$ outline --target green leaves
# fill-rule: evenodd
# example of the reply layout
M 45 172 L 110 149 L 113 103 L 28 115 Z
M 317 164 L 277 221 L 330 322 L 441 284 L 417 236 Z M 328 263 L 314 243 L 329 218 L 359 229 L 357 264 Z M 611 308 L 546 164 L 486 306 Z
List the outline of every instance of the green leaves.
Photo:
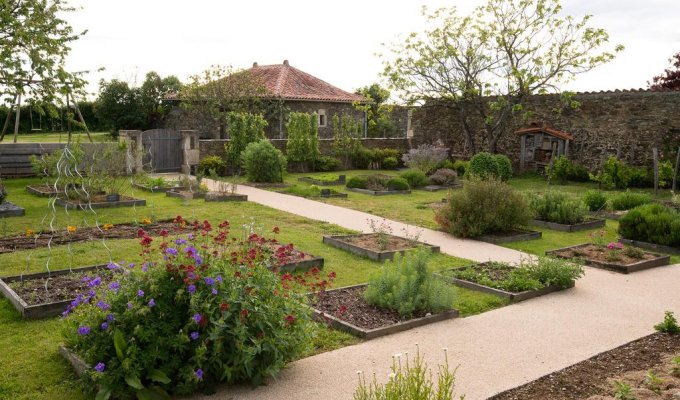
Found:
M 112 393 L 112 389 L 110 387 L 104 386 L 103 386 L 96 395 L 95 400 L 108 400 L 110 397 Z
M 127 384 L 131 387 L 139 390 L 144 389 L 144 387 L 140 380 L 137 376 L 133 375 L 126 375 L 124 379 Z
M 151 371 L 149 375 L 149 379 L 155 382 L 166 384 L 170 384 L 171 380 L 163 371 L 156 369 L 155 369 Z
M 115 351 L 118 358 L 121 362 L 125 360 L 125 352 L 127 348 L 127 345 L 123 336 L 123 334 L 120 330 L 116 330 L 113 335 L 113 339 Z

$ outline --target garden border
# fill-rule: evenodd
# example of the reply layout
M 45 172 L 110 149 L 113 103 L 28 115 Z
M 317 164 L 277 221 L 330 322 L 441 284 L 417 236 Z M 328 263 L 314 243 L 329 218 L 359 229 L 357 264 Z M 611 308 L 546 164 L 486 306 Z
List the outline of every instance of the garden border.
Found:
M 533 240 L 537 240 L 542 238 L 542 232 L 538 231 L 529 230 L 521 229 L 514 229 L 515 234 L 510 236 L 499 236 L 499 234 L 491 234 L 483 235 L 479 237 L 470 239 L 489 243 L 494 244 L 498 244 L 515 242 Z
M 50 186 L 48 185 L 26 185 L 25 188 L 28 193 L 41 197 L 50 197 L 55 196 L 59 194 L 59 192 L 53 188 L 48 192 L 39 190 L 38 187 L 45 186 Z
M 0 218 L 13 217 L 19 217 L 25 215 L 25 209 L 22 207 L 12 202 L 5 200 L 0 205 Z M 7 206 L 7 209 L 3 209 L 2 206 Z
M 207 192 L 203 199 L 207 202 L 229 202 L 248 201 L 248 195 L 242 194 L 231 193 L 211 192 Z
M 339 178 L 335 181 L 327 181 L 316 179 L 312 178 L 314 177 L 309 177 L 305 176 L 307 177 L 300 177 L 297 179 L 298 181 L 308 183 L 319 186 L 329 186 L 342 185 L 346 184 L 346 179 L 341 179 Z M 345 176 L 343 175 L 339 175 L 339 177 L 341 176 Z
M 646 242 L 629 239 L 621 238 L 620 236 L 619 241 L 622 243 L 639 247 L 649 250 L 656 251 L 676 255 L 680 255 L 680 248 L 678 248 Z
M 0 277 L 0 291 L 10 302 L 17 311 L 26 319 L 35 319 L 59 316 L 74 299 L 65 300 L 49 303 L 45 303 L 33 305 L 29 305 L 20 297 L 16 293 L 9 285 L 9 283 L 24 280 L 38 279 L 54 275 L 58 276 L 87 271 L 103 269 L 107 266 L 105 265 L 98 265 L 59 270 L 49 272 L 45 272 L 11 276 L 5 277 Z
M 118 201 L 112 202 L 99 202 L 77 203 L 69 200 L 65 200 L 57 197 L 54 202 L 58 205 L 66 207 L 66 209 L 78 209 L 85 210 L 89 208 L 95 209 L 98 208 L 131 207 L 134 206 L 146 206 L 146 200 L 129 197 L 126 199 L 122 199 Z
M 370 233 L 359 233 L 361 234 L 339 235 L 324 235 L 322 241 L 322 242 L 334 247 L 347 251 L 353 254 L 365 257 L 377 261 L 391 260 L 396 253 L 404 254 L 406 251 L 414 249 L 419 245 L 425 246 L 431 249 L 432 253 L 436 253 L 440 252 L 440 247 L 423 242 L 417 241 L 413 247 L 404 250 L 384 251 L 376 251 L 364 248 L 344 241 L 343 238 L 363 236 L 366 235 L 370 235 Z M 406 240 L 408 239 L 393 235 L 387 235 L 390 236 Z
M 605 227 L 606 225 L 606 219 L 588 218 L 590 219 L 580 223 L 574 224 L 564 224 L 534 219 L 529 222 L 533 225 L 558 231 L 567 232 L 574 232 L 598 228 Z
M 419 189 L 421 189 L 430 192 L 442 191 L 443 190 L 462 188 L 464 184 L 458 183 L 457 184 L 451 185 L 427 185 Z
M 391 195 L 406 194 L 411 194 L 411 190 L 396 190 L 378 191 L 356 188 L 346 188 L 346 190 L 358 193 L 377 196 Z
M 135 183 L 133 183 L 133 187 L 147 192 L 156 193 L 164 193 L 170 190 L 175 190 L 179 191 L 183 190 L 187 190 L 187 187 L 183 186 L 161 187 L 154 187 L 146 185 Z
M 340 319 L 332 315 L 323 312 L 316 309 L 312 306 L 310 306 L 313 312 L 313 318 L 322 323 L 327 323 L 334 328 L 341 330 L 363 339 L 368 340 L 387 335 L 400 332 L 432 323 L 455 318 L 459 316 L 459 310 L 453 309 L 435 314 L 431 314 L 427 316 L 413 319 L 382 327 L 370 329 L 361 328 Z M 335 291 L 359 287 L 364 287 L 368 284 L 358 284 L 339 288 L 326 291 L 326 293 Z
M 626 274 L 656 267 L 666 266 L 670 264 L 670 256 L 651 252 L 647 252 L 657 257 L 650 260 L 643 260 L 629 265 L 625 265 L 599 261 L 585 258 L 585 264 L 591 267 L 600 268 L 612 271 Z M 564 257 L 556 253 L 560 251 L 583 248 L 592 244 L 587 242 L 586 244 L 582 244 L 560 248 L 546 251 L 544 254 L 568 260 L 573 260 L 573 258 Z
M 278 267 L 279 272 L 285 272 L 306 271 L 314 267 L 318 267 L 319 269 L 323 269 L 326 260 L 322 257 L 312 256 L 314 258 L 307 260 L 300 260 L 302 261 L 288 263 Z
M 167 197 L 177 198 L 190 200 L 193 199 L 198 199 L 205 198 L 205 193 L 198 192 L 184 191 L 169 190 L 165 192 L 165 193 Z M 192 197 L 187 196 L 186 193 L 190 194 L 191 196 Z
M 59 353 L 71 366 L 74 370 L 76 376 L 81 377 L 88 369 L 92 368 L 91 365 L 87 364 L 81 357 L 74 352 L 67 348 L 63 345 L 59 345 Z

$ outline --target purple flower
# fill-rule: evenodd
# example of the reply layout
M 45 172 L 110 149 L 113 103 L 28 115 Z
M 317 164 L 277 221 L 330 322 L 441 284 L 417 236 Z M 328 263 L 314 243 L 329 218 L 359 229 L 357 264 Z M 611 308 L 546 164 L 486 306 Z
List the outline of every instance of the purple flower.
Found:
M 140 289 L 140 290 L 137 291 L 137 295 L 140 297 L 143 297 L 145 293 L 144 292 L 144 291 Z
M 97 277 L 93 279 L 88 283 L 87 287 L 94 287 L 100 285 L 102 281 L 101 277 Z
M 136 264 L 135 263 L 131 263 L 127 266 L 132 269 L 133 268 L 134 268 Z
M 95 366 L 95 370 L 100 373 L 104 371 L 105 367 L 105 364 L 101 362 L 100 362 Z
M 194 331 L 195 332 L 191 332 L 190 336 L 192 340 L 197 340 L 199 337 L 200 336 L 198 332 Z
M 114 321 L 115 318 L 113 314 L 108 314 L 106 318 L 107 320 L 107 321 L 111 322 Z
M 152 297 L 148 303 L 149 308 L 150 307 L 154 307 L 155 305 L 155 301 Z
M 189 272 L 187 275 L 189 279 L 193 279 L 191 280 L 195 279 L 195 274 L 193 272 Z
M 120 288 L 120 284 L 117 282 L 113 282 L 109 284 L 108 289 L 111 290 L 112 290 L 117 293 Z
M 113 270 L 111 269 L 116 269 L 120 266 L 119 265 L 113 262 L 111 262 L 107 264 L 107 268 Z
M 109 326 L 110 325 L 106 322 L 103 322 L 101 325 L 101 329 L 103 330 L 107 330 Z
M 179 246 L 179 245 L 183 245 L 187 244 L 186 240 L 182 239 L 176 239 L 174 242 L 175 244 Z
M 224 282 L 223 281 L 223 279 L 221 275 L 219 275 L 216 277 L 216 281 L 220 283 Z
M 148 268 L 147 264 L 145 263 L 144 263 L 141 268 L 143 272 L 147 272 Z
M 127 304 L 127 308 L 129 309 L 133 308 L 133 306 L 132 302 L 128 302 Z
M 192 234 L 190 234 L 186 237 L 190 240 L 193 240 L 194 239 L 194 235 Z
M 71 302 L 71 306 L 74 307 L 76 307 L 81 304 L 82 300 L 83 302 L 83 298 L 82 294 L 80 294 Z
M 195 371 L 195 375 L 198 380 L 203 380 L 203 376 L 204 374 L 202 370 L 200 368 Z
M 202 317 L 199 313 L 197 313 L 193 315 L 193 320 L 197 323 L 199 323 L 201 321 Z
M 200 255 L 196 254 L 194 256 L 195 261 L 197 265 L 201 265 L 202 263 L 202 257 L 201 259 Z
M 63 318 L 64 317 L 68 316 L 70 312 L 72 309 L 70 305 L 68 305 L 64 312 L 62 314 Z
M 207 285 L 210 286 L 214 285 L 215 281 L 213 278 L 209 277 L 205 277 L 204 280 Z
M 88 293 L 90 297 L 94 297 L 96 295 L 96 291 L 92 290 L 91 289 Z
M 186 247 L 183 251 L 188 254 L 188 255 L 193 257 L 196 253 L 196 249 L 194 247 L 190 246 L 188 247 Z
M 101 309 L 105 311 L 110 309 L 110 305 L 109 305 L 101 300 L 97 302 L 96 306 Z
M 218 292 L 214 287 L 211 292 L 213 295 L 217 295 L 218 293 Z
M 85 335 L 89 334 L 91 329 L 90 328 L 89 326 L 80 326 L 77 331 L 80 335 Z
M 178 253 L 178 250 L 174 248 L 167 248 L 166 250 L 166 254 L 175 255 L 179 254 Z
M 194 284 L 190 284 L 187 289 L 188 289 L 189 293 L 194 294 L 196 291 L 196 286 Z
M 90 281 L 91 278 L 88 276 L 86 276 L 82 278 L 82 282 L 86 282 Z

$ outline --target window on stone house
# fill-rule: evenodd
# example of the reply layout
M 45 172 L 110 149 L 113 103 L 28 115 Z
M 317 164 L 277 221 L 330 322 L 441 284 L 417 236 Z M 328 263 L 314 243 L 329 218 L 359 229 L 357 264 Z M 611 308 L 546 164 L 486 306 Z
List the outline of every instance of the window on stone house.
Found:
M 324 127 L 327 125 L 326 110 L 324 109 L 320 109 L 317 111 L 318 119 L 318 123 L 319 127 Z

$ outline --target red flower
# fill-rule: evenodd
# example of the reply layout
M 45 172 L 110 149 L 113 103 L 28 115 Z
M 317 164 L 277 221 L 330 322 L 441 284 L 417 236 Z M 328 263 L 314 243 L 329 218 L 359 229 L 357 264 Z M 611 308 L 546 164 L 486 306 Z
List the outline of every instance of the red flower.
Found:
M 250 312 L 246 309 L 242 309 L 240 313 L 240 319 L 242 320 L 248 317 L 249 313 Z
M 295 323 L 295 317 L 292 315 L 287 315 L 285 318 L 285 326 L 288 327 Z
M 341 305 L 337 310 L 335 314 L 339 316 L 342 315 L 346 313 L 348 309 L 346 305 Z
M 218 225 L 221 228 L 229 228 L 230 224 L 229 222 L 225 220 L 226 221 L 224 221 Z
M 137 237 L 140 238 L 141 238 L 146 235 L 146 232 L 141 228 L 139 228 L 137 232 Z
M 329 273 L 328 276 L 329 279 L 332 280 L 336 278 L 336 273 L 337 272 L 333 271 Z
M 159 235 L 163 237 L 167 237 L 169 234 L 169 233 L 166 229 L 162 229 L 159 233 Z
M 220 306 L 220 310 L 223 312 L 229 310 L 230 306 L 229 304 L 225 303 L 221 303 Z
M 153 240 L 153 239 L 145 234 L 142 238 L 140 242 L 141 245 L 145 247 L 151 246 L 150 245 Z

